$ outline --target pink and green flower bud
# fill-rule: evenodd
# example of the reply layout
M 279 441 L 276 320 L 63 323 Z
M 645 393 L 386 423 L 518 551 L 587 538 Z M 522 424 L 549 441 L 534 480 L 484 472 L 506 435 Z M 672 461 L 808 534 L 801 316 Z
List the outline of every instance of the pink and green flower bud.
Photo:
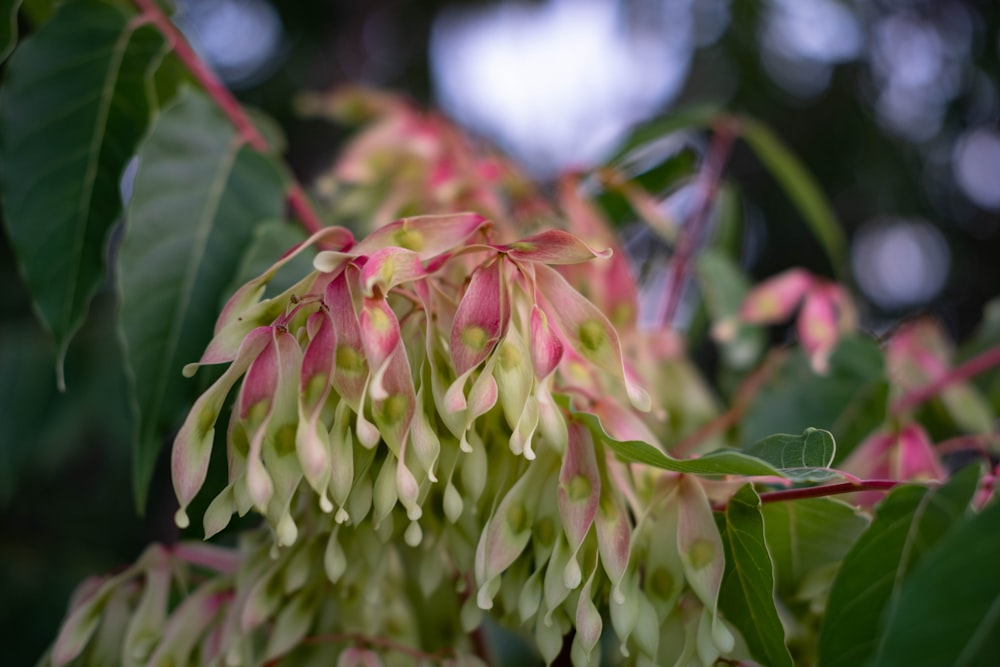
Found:
M 456 312 L 450 335 L 450 346 L 453 365 L 456 375 L 461 376 L 482 362 L 492 351 L 505 332 L 510 318 L 509 298 L 502 274 L 503 263 L 500 259 L 478 268 L 474 271 Z
M 199 641 L 206 631 L 218 617 L 223 607 L 230 601 L 232 594 L 223 590 L 218 580 L 210 580 L 202 585 L 182 602 L 173 612 L 163 628 L 163 637 L 157 649 L 146 664 L 150 667 L 172 667 L 176 665 L 190 664 L 192 654 Z
M 339 527 L 335 527 L 328 538 L 324 553 L 323 563 L 325 572 L 327 577 L 331 583 L 337 584 L 346 571 L 348 566 L 346 554 L 338 539 Z
M 373 526 L 377 529 L 388 519 L 391 525 L 391 513 L 398 500 L 398 493 L 396 483 L 396 457 L 389 454 L 382 463 L 374 483 L 373 492 L 373 515 L 372 520 Z
M 626 371 L 619 338 L 615 329 L 600 310 L 571 287 L 559 273 L 545 265 L 536 265 L 536 285 L 543 298 L 543 307 L 550 318 L 556 321 L 563 338 L 581 356 L 599 369 L 620 379 L 623 383 L 630 401 L 639 410 L 648 411 L 652 405 L 648 395 L 630 376 Z
M 333 510 L 327 495 L 330 473 L 329 432 L 320 417 L 330 392 L 336 345 L 336 334 L 328 311 L 324 309 L 313 314 L 309 320 L 310 327 L 315 329 L 302 360 L 300 379 L 298 409 L 298 423 L 296 431 L 296 451 L 303 474 L 310 485 L 320 497 L 320 504 L 325 513 Z
M 416 395 L 405 347 L 400 344 L 373 375 L 371 392 L 373 417 L 379 433 L 389 448 L 395 455 L 400 456 L 403 444 L 410 430 L 417 404 Z
M 601 481 L 592 439 L 589 430 L 579 422 L 571 422 L 568 427 L 568 441 L 559 478 L 557 497 L 559 511 L 570 551 L 570 561 L 567 565 L 565 584 L 570 590 L 580 585 L 580 574 L 576 559 L 583 542 L 590 530 L 598 511 L 601 491 Z
M 543 622 L 550 625 L 553 621 L 553 615 L 567 598 L 575 586 L 568 585 L 574 583 L 578 586 L 583 576 L 578 577 L 576 581 L 567 582 L 567 571 L 579 570 L 579 566 L 573 557 L 573 553 L 565 537 L 565 532 L 560 532 L 556 539 L 547 567 L 543 583 Z
M 629 640 L 638 622 L 641 605 L 640 598 L 644 596 L 639 587 L 639 576 L 636 571 L 626 572 L 619 587 L 624 592 L 620 599 L 616 596 L 612 596 L 609 601 L 609 614 L 614 631 L 619 641 L 621 654 L 627 658 L 631 655 L 628 648 Z
M 361 278 L 362 292 L 366 298 L 378 295 L 387 295 L 392 288 L 398 285 L 412 282 L 425 277 L 428 273 L 420 259 L 420 255 L 414 251 L 399 247 L 388 247 L 377 251 L 366 261 L 362 269 Z
M 879 432 L 869 437 L 851 453 L 841 466 L 844 471 L 863 479 L 890 479 L 920 481 L 945 479 L 946 474 L 929 437 L 922 427 L 915 423 L 905 424 L 898 432 Z M 884 496 L 884 492 L 872 491 L 857 494 L 856 501 L 863 505 L 872 505 Z
M 370 256 L 380 249 L 394 246 L 413 251 L 421 261 L 425 261 L 464 245 L 471 236 L 489 223 L 481 216 L 474 213 L 458 213 L 446 215 L 429 215 L 404 218 L 383 226 L 373 232 L 353 247 L 352 251 L 355 256 Z
M 602 617 L 592 598 L 592 586 L 598 569 L 596 560 L 590 575 L 580 591 L 575 614 L 575 624 L 576 634 L 571 651 L 574 665 L 579 666 L 589 665 L 593 651 L 599 641 L 603 628 L 603 622 Z
M 511 259 L 522 262 L 536 262 L 549 265 L 576 264 L 598 258 L 606 259 L 612 257 L 612 251 L 608 249 L 597 251 L 576 236 L 562 230 L 552 229 L 522 239 L 504 246 L 498 246 L 498 250 L 506 253 Z
M 236 382 L 268 347 L 273 336 L 270 327 L 261 327 L 254 330 L 244 339 L 236 359 L 217 381 L 197 399 L 174 441 L 171 463 L 173 486 L 180 505 L 175 520 L 180 527 L 186 527 L 190 522 L 185 510 L 204 483 L 207 473 L 215 431 L 215 424 L 227 396 Z
M 443 511 L 448 522 L 453 524 L 456 523 L 461 516 L 464 509 L 464 502 L 461 494 L 452 482 L 448 480 L 443 497 Z
M 532 306 L 531 317 L 531 347 L 532 361 L 536 377 L 540 380 L 549 376 L 558 366 L 563 357 L 564 349 L 562 342 L 551 328 L 548 317 L 544 311 L 536 305 Z
M 679 504 L 678 517 L 677 544 L 688 584 L 701 600 L 712 617 L 712 635 L 720 642 L 725 642 L 726 630 L 719 628 L 718 607 L 718 597 L 725 566 L 723 546 L 708 499 L 700 483 L 691 475 L 681 475 L 678 481 L 677 500 Z
M 362 398 L 369 374 L 369 367 L 363 341 L 360 325 L 346 277 L 354 272 L 348 271 L 332 281 L 326 288 L 323 301 L 329 310 L 336 336 L 336 348 L 334 352 L 334 369 L 332 381 L 333 390 L 357 412 L 361 411 Z
M 835 347 L 840 335 L 836 311 L 829 286 L 818 286 L 806 295 L 797 322 L 797 329 L 800 342 L 809 357 L 811 366 L 814 372 L 821 375 L 826 374 L 829 369 L 829 357 Z
M 167 617 L 171 579 L 171 563 L 164 549 L 153 546 L 142 559 L 148 562 L 144 575 L 145 579 L 142 596 L 132 615 L 121 651 L 123 663 L 128 667 L 145 665 L 160 639 Z
M 329 487 L 330 495 L 338 508 L 335 518 L 338 524 L 345 523 L 349 518 L 344 508 L 348 501 L 354 482 L 354 440 L 351 428 L 351 417 L 352 413 L 347 403 L 343 401 L 336 406 L 333 425 L 329 434 L 330 452 L 330 472 Z
M 571 629 L 569 621 L 560 609 L 556 614 L 550 617 L 543 617 L 536 620 L 534 637 L 536 647 L 544 660 L 547 667 L 553 663 L 560 654 L 562 650 L 564 639 Z
M 601 563 L 612 585 L 612 598 L 619 603 L 624 603 L 624 591 L 622 587 L 622 581 L 627 571 L 631 550 L 632 526 L 627 514 L 606 484 L 602 485 L 602 495 L 594 523 Z
M 315 596 L 306 591 L 295 596 L 283 604 L 274 621 L 273 626 L 269 631 L 267 645 L 264 651 L 263 658 L 265 662 L 274 660 L 296 648 L 309 631 L 313 624 L 317 606 L 317 602 Z
M 522 625 L 526 623 L 536 616 L 542 600 L 543 592 L 542 586 L 544 570 L 540 568 L 534 570 L 525 582 L 519 593 L 517 607 L 520 621 Z
M 50 657 L 53 667 L 61 667 L 71 662 L 82 653 L 91 639 L 112 596 L 122 583 L 135 574 L 131 569 L 114 577 L 96 577 L 85 581 L 74 596 L 69 613 L 63 622 L 51 651 Z
M 795 310 L 813 284 L 813 277 L 803 269 L 795 268 L 783 272 L 764 281 L 751 290 L 745 299 L 740 309 L 740 317 L 744 322 L 758 324 L 772 324 L 787 320 Z
M 440 439 L 435 431 L 431 426 L 429 418 L 424 409 L 424 384 L 416 393 L 416 403 L 417 407 L 414 413 L 409 432 L 409 449 L 426 474 L 429 481 L 435 484 L 438 480 L 435 471 L 441 449 Z
M 485 526 L 478 544 L 476 577 L 479 588 L 477 603 L 484 611 L 492 608 L 494 596 L 499 585 L 499 578 L 515 561 L 524 550 L 531 537 L 538 497 L 543 486 L 546 470 L 540 462 L 531 466 L 510 488 Z

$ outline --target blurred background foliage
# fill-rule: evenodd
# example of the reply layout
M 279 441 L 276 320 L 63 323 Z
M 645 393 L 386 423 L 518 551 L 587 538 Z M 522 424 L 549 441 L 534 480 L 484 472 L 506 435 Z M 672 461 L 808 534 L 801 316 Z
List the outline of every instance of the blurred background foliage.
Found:
M 774 128 L 802 159 L 828 194 L 849 238 L 853 275 L 865 303 L 864 328 L 882 335 L 902 320 L 925 313 L 939 317 L 955 340 L 970 338 L 1000 283 L 1000 6 L 990 1 L 935 0 L 548 0 L 544 2 L 470 1 L 269 2 L 265 0 L 178 0 L 176 19 L 197 48 L 244 103 L 274 117 L 287 138 L 287 161 L 304 184 L 320 180 L 346 134 L 346 129 L 296 114 L 296 94 L 359 82 L 404 92 L 422 104 L 438 107 L 472 132 L 507 151 L 544 185 L 563 169 L 591 167 L 609 158 L 639 123 L 694 105 L 711 105 L 757 118 Z M 35 320 L 5 239 L 0 240 L 0 578 L 0 624 L 7 639 L 4 664 L 31 664 L 52 639 L 73 587 L 86 575 L 113 570 L 134 559 L 146 542 L 175 538 L 167 467 L 162 456 L 144 518 L 135 516 L 131 494 L 128 396 L 111 315 L 115 306 L 111 287 L 103 288 L 67 358 L 67 394 L 55 389 L 54 346 Z M 742 264 L 758 279 L 795 264 L 829 275 L 829 265 L 786 196 L 743 144 L 733 154 L 726 174 L 742 195 Z M 53 3 L 28 1 L 17 16 L 20 30 L 27 35 L 49 12 Z M 982 335 L 997 336 L 996 312 Z M 703 139 L 694 134 L 685 140 L 701 151 Z

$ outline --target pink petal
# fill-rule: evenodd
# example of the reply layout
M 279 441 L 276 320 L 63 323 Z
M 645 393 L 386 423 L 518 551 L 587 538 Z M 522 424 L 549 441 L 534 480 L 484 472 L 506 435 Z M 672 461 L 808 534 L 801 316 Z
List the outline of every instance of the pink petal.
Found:
M 779 322 L 789 318 L 813 283 L 813 279 L 806 270 L 795 268 L 786 271 L 764 281 L 749 292 L 740 309 L 740 318 L 749 323 L 766 324 Z
M 549 325 L 548 316 L 537 305 L 533 305 L 531 313 L 531 354 L 536 377 L 542 379 L 550 375 L 559 364 L 563 356 L 564 350 L 562 342 Z
M 364 296 L 372 296 L 377 288 L 380 295 L 387 295 L 390 289 L 397 285 L 411 282 L 427 275 L 418 253 L 407 249 L 396 247 L 388 247 L 377 251 L 368 258 L 363 267 L 361 279 Z
M 450 341 L 452 358 L 456 374 L 461 375 L 481 362 L 488 356 L 504 333 L 510 318 L 509 297 L 502 280 L 502 261 L 495 261 L 476 269 L 458 307 L 452 327 Z
M 413 251 L 422 262 L 460 246 L 486 223 L 484 218 L 474 213 L 459 213 L 447 215 L 432 215 L 404 218 L 381 227 L 357 244 L 353 249 L 354 256 L 370 256 L 380 249 L 390 247 L 398 247 Z
M 615 329 L 600 310 L 572 288 L 558 272 L 544 265 L 536 265 L 536 286 L 544 299 L 542 306 L 549 317 L 557 322 L 564 339 L 582 356 L 597 367 L 621 379 L 625 385 L 630 400 L 635 407 L 644 411 L 649 409 L 651 400 L 644 390 L 633 382 L 625 370 L 620 341 Z
M 521 261 L 539 262 L 546 264 L 573 264 L 590 260 L 596 258 L 609 258 L 613 254 L 609 248 L 598 252 L 573 234 L 560 230 L 552 229 L 525 238 L 510 244 L 498 247 L 500 251 L 507 253 L 510 258 Z
M 829 357 L 835 347 L 839 337 L 836 312 L 828 291 L 824 287 L 809 291 L 806 296 L 797 323 L 797 328 L 800 342 L 808 354 L 812 368 L 817 374 L 825 374 L 829 368 Z
M 332 380 L 333 388 L 357 412 L 360 408 L 360 403 L 369 371 L 359 322 L 345 273 L 340 275 L 327 286 L 324 296 L 324 302 L 329 310 L 337 338 L 334 369 Z
M 572 555 L 578 551 L 591 527 L 598 509 L 601 490 L 601 482 L 594 449 L 594 444 L 586 427 L 577 421 L 568 424 L 568 439 L 560 474 L 557 494 L 558 506 L 564 529 Z

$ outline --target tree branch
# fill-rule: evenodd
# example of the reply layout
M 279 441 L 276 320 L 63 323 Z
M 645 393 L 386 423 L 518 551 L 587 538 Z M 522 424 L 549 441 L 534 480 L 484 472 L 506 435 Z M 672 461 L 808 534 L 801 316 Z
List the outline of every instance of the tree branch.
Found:
M 892 415 L 898 415 L 909 409 L 917 406 L 932 398 L 949 386 L 967 380 L 1000 364 L 1000 344 L 966 361 L 939 378 L 923 386 L 902 396 L 892 404 L 891 411 Z
M 132 0 L 143 16 L 160 31 L 179 59 L 231 122 L 243 140 L 259 152 L 269 152 L 271 148 L 267 140 L 256 127 L 237 100 L 195 52 L 177 27 L 153 0 Z M 291 211 L 299 220 L 308 233 L 312 234 L 320 230 L 323 226 L 308 200 L 300 184 L 292 180 L 286 193 L 286 200 Z
M 657 321 L 669 326 L 673 321 L 687 275 L 690 270 L 689 266 L 704 234 L 720 182 L 725 164 L 729 157 L 736 134 L 736 128 L 732 120 L 724 118 L 715 125 L 713 136 L 695 186 L 697 199 L 696 207 L 691 217 L 680 230 L 675 254 L 670 264 L 667 290 Z

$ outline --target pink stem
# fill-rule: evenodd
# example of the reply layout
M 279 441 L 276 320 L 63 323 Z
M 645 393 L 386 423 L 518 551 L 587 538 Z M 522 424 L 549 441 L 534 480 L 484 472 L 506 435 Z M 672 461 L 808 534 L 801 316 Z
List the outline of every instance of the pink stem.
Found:
M 891 411 L 893 415 L 898 415 L 911 408 L 915 407 L 932 398 L 950 385 L 967 380 L 1000 364 L 1000 344 L 968 360 L 934 381 L 901 397 L 892 404 Z
M 229 119 L 243 140 L 259 152 L 268 152 L 270 147 L 266 139 L 258 130 L 237 100 L 193 50 L 179 30 L 153 0 L 133 0 L 134 4 L 141 10 L 142 16 L 150 21 L 162 34 L 180 60 Z M 301 186 L 293 181 L 289 187 L 286 196 L 289 207 L 309 234 L 321 230 L 323 226 L 310 204 Z
M 669 326 L 674 319 L 690 264 L 706 227 L 722 176 L 722 172 L 731 150 L 736 130 L 731 121 L 723 120 L 716 126 L 712 141 L 708 149 L 704 164 L 696 183 L 698 200 L 697 208 L 686 224 L 681 228 L 675 254 L 671 263 L 667 291 L 658 321 Z
M 808 498 L 816 498 L 862 491 L 881 490 L 890 490 L 906 481 L 900 480 L 871 479 L 873 480 L 863 480 L 858 483 L 848 482 L 819 486 L 772 491 L 759 494 L 762 503 L 779 502 Z

